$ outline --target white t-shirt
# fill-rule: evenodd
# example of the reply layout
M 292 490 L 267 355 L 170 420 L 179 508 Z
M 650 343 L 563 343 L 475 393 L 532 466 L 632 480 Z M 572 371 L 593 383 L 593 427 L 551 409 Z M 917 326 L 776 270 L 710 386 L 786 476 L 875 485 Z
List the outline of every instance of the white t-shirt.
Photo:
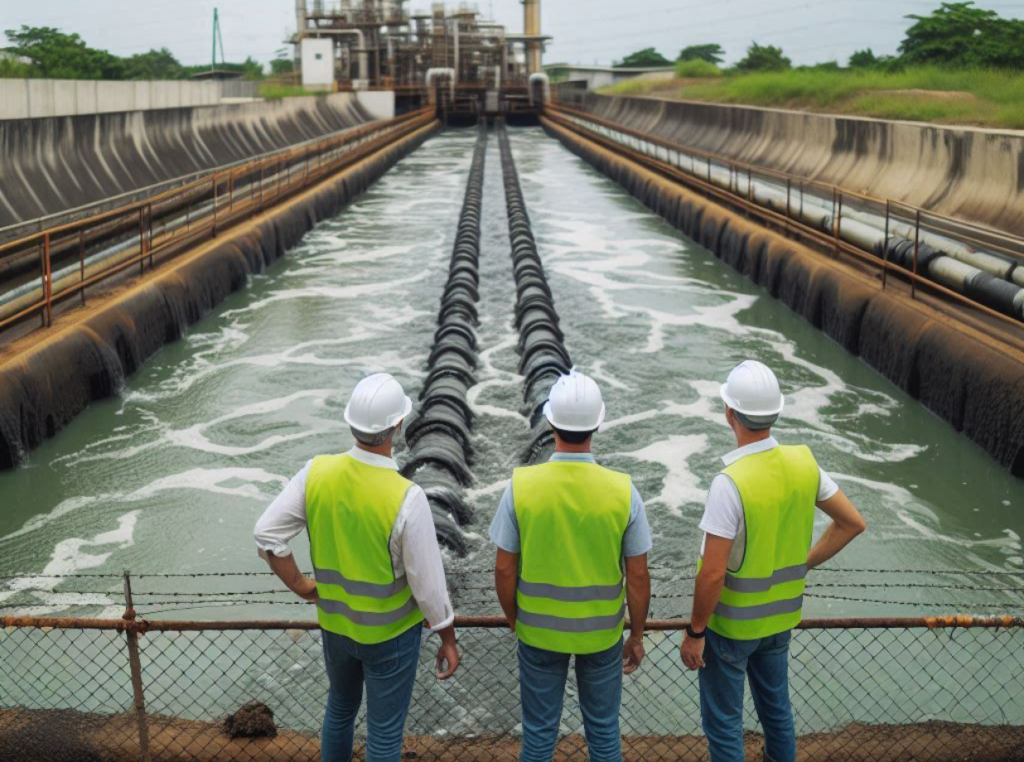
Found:
M 736 569 L 744 556 L 745 546 L 745 531 L 743 505 L 738 488 L 730 477 L 724 474 L 718 474 L 712 482 L 706 502 L 704 514 L 699 528 L 706 533 L 700 550 L 703 556 L 707 533 L 734 541 L 728 564 L 729 569 Z M 734 450 L 722 458 L 726 467 L 746 456 L 771 450 L 778 446 L 778 442 L 772 436 L 764 440 Z M 839 490 L 838 484 L 824 471 L 819 469 L 820 473 L 817 502 L 822 502 L 834 496 Z

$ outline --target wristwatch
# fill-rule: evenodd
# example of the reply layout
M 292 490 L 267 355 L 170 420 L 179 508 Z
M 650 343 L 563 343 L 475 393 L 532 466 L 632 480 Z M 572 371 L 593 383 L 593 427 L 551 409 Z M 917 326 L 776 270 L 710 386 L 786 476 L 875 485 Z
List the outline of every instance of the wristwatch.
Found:
M 706 634 L 706 628 L 699 633 L 693 630 L 691 625 L 688 624 L 685 631 L 687 636 L 693 639 L 703 639 Z

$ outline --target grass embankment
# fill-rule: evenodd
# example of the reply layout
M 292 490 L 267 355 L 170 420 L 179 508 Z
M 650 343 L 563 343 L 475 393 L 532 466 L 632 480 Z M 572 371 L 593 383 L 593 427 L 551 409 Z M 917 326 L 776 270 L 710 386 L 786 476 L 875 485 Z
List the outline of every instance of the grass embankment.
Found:
M 291 85 L 272 83 L 261 83 L 259 89 L 259 94 L 262 98 L 270 100 L 301 96 L 320 95 L 328 94 L 324 91 L 315 91 L 307 90 L 300 85 Z
M 801 69 L 785 71 L 695 77 L 684 71 L 674 80 L 630 80 L 601 91 L 605 93 L 655 96 L 702 101 L 830 112 L 892 119 L 1015 129 L 1024 129 L 1024 74 L 995 70 L 951 70 L 934 67 L 912 67 L 902 71 Z

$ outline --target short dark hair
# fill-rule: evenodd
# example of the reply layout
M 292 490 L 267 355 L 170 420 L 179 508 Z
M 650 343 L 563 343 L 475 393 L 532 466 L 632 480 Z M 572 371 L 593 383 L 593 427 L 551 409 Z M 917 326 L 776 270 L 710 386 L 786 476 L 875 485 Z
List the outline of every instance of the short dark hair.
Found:
M 585 443 L 594 434 L 596 430 L 584 431 L 567 431 L 552 427 L 555 432 L 561 440 L 568 444 L 575 445 L 579 445 Z
M 733 412 L 738 422 L 746 429 L 752 431 L 760 431 L 770 429 L 777 421 L 779 415 L 761 416 L 749 416 L 733 409 Z
M 350 426 L 352 434 L 357 441 L 366 446 L 373 447 L 383 445 L 393 435 L 396 427 L 392 427 L 383 431 L 373 434 L 360 431 Z

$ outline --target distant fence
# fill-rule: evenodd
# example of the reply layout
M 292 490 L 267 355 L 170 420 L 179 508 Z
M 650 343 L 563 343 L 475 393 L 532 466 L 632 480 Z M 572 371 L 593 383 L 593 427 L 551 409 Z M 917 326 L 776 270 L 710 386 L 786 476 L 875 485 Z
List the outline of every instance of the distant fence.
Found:
M 0 758 L 7 762 L 62 762 L 138 760 L 208 762 L 229 760 L 311 762 L 319 759 L 319 730 L 327 689 L 319 631 L 314 621 L 168 622 L 137 620 L 131 596 L 123 619 L 0 617 Z M 1024 759 L 1024 619 L 1018 617 L 935 617 L 808 620 L 793 635 L 790 676 L 802 760 L 988 760 L 1006 762 Z M 516 642 L 500 617 L 465 617 L 458 622 L 463 665 L 452 681 L 436 682 L 432 667 L 434 638 L 425 643 L 407 729 L 406 757 L 421 760 L 474 762 L 516 760 L 521 733 Z M 707 747 L 701 732 L 696 674 L 684 669 L 677 655 L 683 620 L 649 622 L 645 641 L 647 657 L 640 671 L 624 680 L 622 731 L 626 760 L 704 760 Z M 563 762 L 587 759 L 574 678 L 570 675 L 556 758 Z M 233 738 L 222 728 L 223 719 L 253 700 L 267 706 L 274 714 L 273 737 Z M 146 607 L 196 605 L 175 579 L 167 593 L 154 589 Z M 749 699 L 745 714 L 748 759 L 760 758 L 761 739 Z M 258 594 L 247 589 L 210 595 L 243 598 Z M 104 575 L 107 594 L 119 585 L 113 575 Z M 364 738 L 365 726 L 361 716 L 356 735 Z M 260 731 L 258 710 L 251 730 Z
M 258 98 L 258 83 L 242 80 L 220 81 L 111 81 L 32 79 L 0 79 L 0 120 L 39 118 L 216 105 L 226 98 Z

